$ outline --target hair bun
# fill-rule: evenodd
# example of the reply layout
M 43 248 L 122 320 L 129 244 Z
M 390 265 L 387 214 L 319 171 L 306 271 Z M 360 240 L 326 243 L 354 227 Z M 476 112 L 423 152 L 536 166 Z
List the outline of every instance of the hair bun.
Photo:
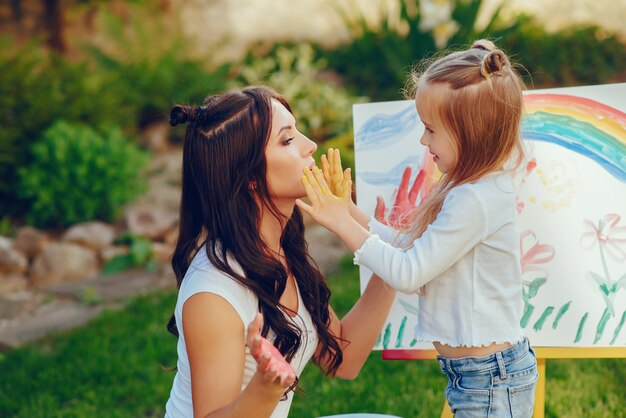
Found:
M 200 108 L 196 106 L 190 106 L 176 105 L 171 109 L 170 114 L 170 125 L 175 126 L 196 120 L 199 114 Z
M 496 50 L 496 48 L 495 44 L 491 41 L 485 39 L 482 39 L 478 40 L 473 43 L 471 48 L 484 50 L 489 52 L 492 51 Z
M 480 71 L 482 75 L 486 78 L 488 78 L 495 73 L 501 70 L 504 66 L 508 64 L 508 60 L 506 56 L 501 50 L 495 50 L 491 51 L 483 58 Z

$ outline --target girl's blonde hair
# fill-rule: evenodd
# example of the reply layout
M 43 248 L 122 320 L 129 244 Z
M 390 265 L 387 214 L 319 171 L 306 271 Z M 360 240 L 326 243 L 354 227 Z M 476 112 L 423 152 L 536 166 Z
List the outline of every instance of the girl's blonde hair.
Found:
M 457 157 L 456 165 L 447 173 L 443 175 L 437 185 L 419 207 L 409 216 L 411 221 L 407 223 L 411 242 L 422 235 L 428 226 L 436 219 L 447 193 L 454 187 L 475 181 L 487 174 L 505 167 L 516 168 L 521 163 L 523 155 L 520 133 L 520 127 L 523 108 L 523 96 L 524 84 L 505 53 L 488 40 L 478 40 L 468 50 L 451 53 L 433 62 L 420 76 L 415 70 L 411 76 L 414 94 L 424 85 L 441 84 L 447 86 L 449 91 L 442 100 L 429 103 L 437 111 L 442 123 L 453 140 Z

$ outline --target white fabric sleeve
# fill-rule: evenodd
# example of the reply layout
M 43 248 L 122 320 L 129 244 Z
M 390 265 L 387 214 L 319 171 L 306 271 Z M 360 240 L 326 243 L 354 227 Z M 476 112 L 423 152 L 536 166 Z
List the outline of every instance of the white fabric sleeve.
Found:
M 398 234 L 398 231 L 391 227 L 382 223 L 375 219 L 375 217 L 371 216 L 369 222 L 369 231 L 373 234 L 377 235 L 385 242 L 389 243 L 393 243 Z
M 417 240 L 413 241 L 413 246 L 406 250 L 396 248 L 385 242 L 376 233 L 370 236 L 355 253 L 354 263 L 368 268 L 393 287 L 403 292 L 412 293 L 442 273 L 453 265 L 487 236 L 487 212 L 479 197 L 471 188 L 460 186 L 450 191 L 436 219 Z

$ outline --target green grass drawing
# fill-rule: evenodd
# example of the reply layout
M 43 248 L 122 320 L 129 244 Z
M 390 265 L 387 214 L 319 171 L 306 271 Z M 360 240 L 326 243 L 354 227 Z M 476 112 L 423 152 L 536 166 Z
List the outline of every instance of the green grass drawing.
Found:
M 561 318 L 568 310 L 572 302 L 573 301 L 569 301 L 560 308 L 553 322 L 552 327 L 554 329 L 556 329 Z
M 550 314 L 554 311 L 554 307 L 552 306 L 548 306 L 544 311 L 540 318 L 536 321 L 533 327 L 534 330 L 538 332 L 542 329 L 545 322 Z
M 589 315 L 588 311 L 587 313 L 584 314 L 579 323 L 578 330 L 575 338 L 574 343 L 576 343 L 580 341 L 582 337 L 582 332 L 585 324 Z

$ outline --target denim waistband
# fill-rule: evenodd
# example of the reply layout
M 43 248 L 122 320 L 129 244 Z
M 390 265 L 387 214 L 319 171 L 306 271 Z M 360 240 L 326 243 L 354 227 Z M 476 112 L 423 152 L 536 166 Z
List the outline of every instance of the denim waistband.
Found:
M 461 374 L 465 372 L 474 371 L 472 372 L 494 369 L 498 369 L 502 370 L 502 366 L 510 363 L 524 356 L 530 349 L 530 345 L 528 340 L 525 336 L 522 340 L 507 348 L 484 356 L 456 358 L 448 358 L 441 356 L 436 356 L 442 370 Z

